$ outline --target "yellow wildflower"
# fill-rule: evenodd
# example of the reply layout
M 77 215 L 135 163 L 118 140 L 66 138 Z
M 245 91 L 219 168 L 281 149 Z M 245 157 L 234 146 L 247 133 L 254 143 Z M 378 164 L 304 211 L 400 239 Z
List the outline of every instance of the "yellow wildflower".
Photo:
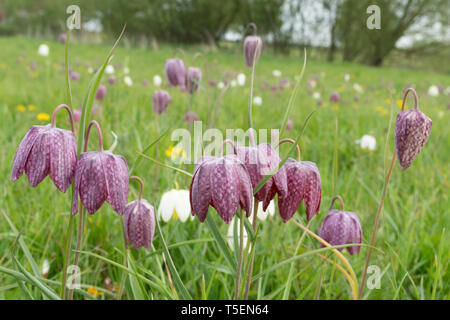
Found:
M 46 113 L 40 113 L 35 117 L 40 121 L 49 121 L 50 119 L 50 115 Z
M 37 109 L 37 107 L 35 105 L 31 104 L 29 106 L 28 104 L 28 109 L 29 111 L 33 111 Z
M 25 112 L 26 110 L 26 108 L 22 105 L 18 105 L 17 108 L 17 110 L 21 112 Z
M 339 110 L 339 106 L 337 105 L 333 105 L 331 109 L 334 111 L 335 111 Z
M 385 115 L 389 113 L 388 110 L 381 106 L 377 106 L 376 109 L 376 111 L 382 115 Z
M 401 109 L 403 101 L 403 100 L 400 99 L 396 101 L 397 104 L 400 109 Z M 404 107 L 405 110 L 409 108 L 408 107 L 405 102 L 405 109 Z
M 187 155 L 185 151 L 179 147 L 178 146 L 176 147 L 170 146 L 165 152 L 166 156 L 172 159 L 176 159 L 179 158 L 184 159 L 186 156 Z
M 391 102 L 390 98 L 387 98 L 385 101 L 386 104 L 391 104 Z
M 98 291 L 98 290 L 95 286 L 90 287 L 87 291 L 88 293 L 96 298 L 97 296 L 102 295 L 100 296 L 104 295 L 104 292 L 100 291 Z

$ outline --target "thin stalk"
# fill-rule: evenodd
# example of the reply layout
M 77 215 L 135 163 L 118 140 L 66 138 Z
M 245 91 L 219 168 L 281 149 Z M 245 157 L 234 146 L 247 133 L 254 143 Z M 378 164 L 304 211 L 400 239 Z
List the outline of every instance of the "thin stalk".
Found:
M 394 150 L 390 166 L 386 178 L 382 194 L 378 208 L 376 217 L 374 227 L 372 234 L 371 239 L 369 250 L 366 258 L 363 276 L 361 282 L 360 287 L 359 294 L 358 298 L 361 299 L 362 295 L 365 285 L 367 275 L 367 271 L 370 261 L 373 250 L 372 248 L 374 245 L 376 234 L 381 215 L 382 210 L 387 193 L 389 183 L 395 161 L 396 157 L 396 151 Z M 416 91 L 412 87 L 405 90 L 403 99 L 402 104 L 401 111 L 404 111 L 406 99 L 410 91 L 413 95 L 415 104 L 415 109 L 419 108 L 418 107 L 418 100 Z
M 238 264 L 236 274 L 235 292 L 234 296 L 234 300 L 238 300 L 240 285 L 242 269 L 243 248 L 244 228 L 244 211 L 240 209 L 240 232 L 239 236 L 240 240 L 239 247 L 239 251 Z
M 124 215 L 120 216 L 121 222 L 121 226 L 123 237 L 123 265 L 128 268 L 128 262 L 127 258 L 128 254 L 128 249 L 125 231 L 124 222 L 124 218 L 123 216 Z M 122 294 L 123 294 L 124 288 L 127 272 L 122 270 L 122 275 L 120 284 L 116 300 L 121 300 Z
M 69 222 L 66 241 L 64 258 L 63 269 L 63 277 L 61 285 L 61 297 L 64 301 L 66 294 L 67 271 L 68 262 L 69 264 L 70 254 L 70 249 L 71 249 L 73 233 L 74 217 L 71 213 L 70 215 Z
M 342 262 L 345 265 L 351 276 L 351 282 L 349 279 L 349 283 L 351 287 L 354 301 L 358 299 L 358 294 L 357 279 L 352 267 L 351 266 L 347 259 L 344 257 L 342 253 L 335 249 L 332 249 L 332 250 Z M 302 225 L 294 220 L 291 220 L 295 225 L 304 231 L 317 240 L 322 244 L 327 247 L 331 247 L 331 245 L 326 241 L 307 228 Z
M 256 236 L 253 242 L 253 249 L 251 255 L 249 268 L 246 281 L 244 295 L 244 300 L 247 300 L 252 276 L 254 261 L 256 249 L 256 241 L 257 239 Z M 253 219 L 253 230 L 256 235 L 257 223 L 257 214 L 259 202 L 256 198 L 254 198 Z M 249 250 L 250 246 L 248 246 Z
M 79 258 L 81 247 L 82 237 L 84 226 L 85 215 L 85 211 L 83 206 L 80 206 L 80 216 L 78 225 L 76 249 L 74 260 L 74 267 L 78 266 Z M 70 288 L 69 292 L 68 297 L 69 300 L 73 300 L 74 286 L 73 288 L 73 284 Z
M 253 127 L 252 118 L 252 107 L 253 93 L 254 79 L 255 67 L 256 63 L 256 59 L 254 57 L 253 62 L 251 75 L 250 88 L 249 100 L 248 113 L 248 128 L 252 128 Z M 254 54 L 256 57 L 257 50 L 255 50 L 255 54 Z

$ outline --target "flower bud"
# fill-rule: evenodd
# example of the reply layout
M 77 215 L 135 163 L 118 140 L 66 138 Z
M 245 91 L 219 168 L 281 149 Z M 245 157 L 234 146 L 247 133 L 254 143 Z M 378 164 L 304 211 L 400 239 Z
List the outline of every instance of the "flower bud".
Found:
M 171 59 L 166 60 L 165 67 L 165 71 L 168 81 L 168 85 L 169 87 L 174 86 L 179 86 L 183 90 L 185 89 L 186 77 L 186 70 L 184 62 L 182 60 L 175 58 Z
M 107 90 L 105 86 L 103 85 L 99 85 L 98 89 L 97 90 L 95 98 L 100 101 L 103 100 L 106 94 Z
M 260 37 L 256 36 L 247 36 L 244 41 L 244 51 L 245 63 L 247 67 L 252 67 L 259 57 L 262 49 L 262 41 Z
M 192 94 L 199 89 L 199 84 L 201 80 L 202 76 L 202 73 L 200 69 L 195 67 L 189 67 L 187 73 L 187 89 L 190 94 Z

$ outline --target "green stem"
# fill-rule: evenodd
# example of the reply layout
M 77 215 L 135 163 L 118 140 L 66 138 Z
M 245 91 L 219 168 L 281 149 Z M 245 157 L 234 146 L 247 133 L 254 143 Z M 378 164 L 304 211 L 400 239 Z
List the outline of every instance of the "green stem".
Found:
M 257 239 L 256 236 L 253 242 L 253 250 L 251 254 L 250 263 L 246 281 L 244 295 L 244 300 L 248 299 L 249 288 L 250 288 L 253 269 L 255 255 L 256 249 L 256 241 Z M 257 214 L 259 202 L 256 198 L 254 198 L 253 219 L 253 230 L 256 235 L 257 223 Z M 247 246 L 248 248 L 251 246 Z
M 235 289 L 234 300 L 238 300 L 239 293 L 242 269 L 243 252 L 243 248 L 244 228 L 244 211 L 240 209 L 240 230 L 239 239 L 240 237 L 239 249 L 238 266 L 236 272 L 236 278 Z
M 248 129 L 253 127 L 252 118 L 252 109 L 253 91 L 254 76 L 256 61 L 256 59 L 255 58 L 252 67 L 251 77 L 250 86 L 249 102 L 248 111 Z M 256 54 L 256 49 L 255 51 L 255 56 Z
M 76 250 L 74 258 L 74 267 L 78 267 L 79 258 L 81 247 L 82 237 L 84 226 L 85 212 L 84 207 L 80 206 L 79 220 L 78 227 L 78 233 L 77 237 Z M 74 288 L 71 286 L 68 297 L 69 300 L 73 300 L 73 298 Z
M 67 272 L 67 267 L 69 262 L 70 256 L 70 252 L 72 241 L 73 232 L 74 216 L 70 213 L 69 224 L 67 234 L 65 249 L 64 259 L 63 270 L 63 277 L 61 285 L 61 298 L 64 300 L 66 296 L 66 292 Z
M 123 237 L 123 265 L 128 268 L 128 263 L 127 259 L 128 253 L 127 243 L 124 225 L 124 218 L 123 216 L 124 215 L 120 216 L 121 222 L 121 226 Z M 121 300 L 122 294 L 123 294 L 126 277 L 127 273 L 126 271 L 122 271 L 122 275 L 119 289 L 118 291 L 117 300 Z

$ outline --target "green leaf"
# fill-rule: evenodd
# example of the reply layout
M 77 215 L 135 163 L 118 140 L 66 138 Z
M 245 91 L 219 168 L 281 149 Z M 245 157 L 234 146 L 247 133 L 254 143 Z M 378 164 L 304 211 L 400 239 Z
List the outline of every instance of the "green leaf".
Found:
M 210 214 L 209 215 L 208 213 L 205 221 L 208 228 L 210 232 L 214 238 L 219 249 L 235 274 L 237 267 L 237 265 L 236 260 L 234 259 L 222 235 L 218 229 L 216 224 Z

